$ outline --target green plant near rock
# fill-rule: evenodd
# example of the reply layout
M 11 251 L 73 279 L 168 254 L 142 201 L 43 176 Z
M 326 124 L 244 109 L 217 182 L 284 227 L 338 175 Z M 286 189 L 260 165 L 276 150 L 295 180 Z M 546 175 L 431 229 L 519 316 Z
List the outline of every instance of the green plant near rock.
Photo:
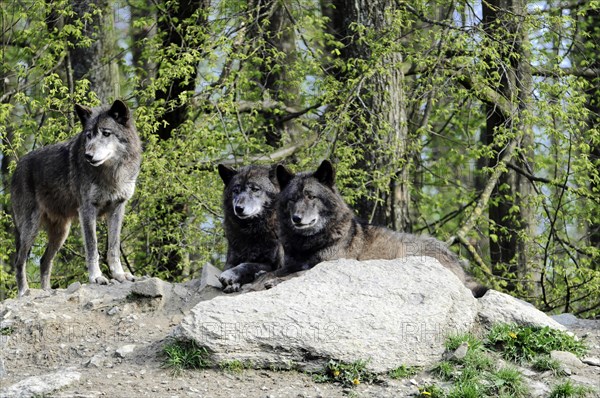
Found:
M 1 329 L 0 330 L 0 335 L 5 336 L 9 336 L 13 334 L 14 333 L 14 329 L 11 327 L 5 327 Z
M 477 350 L 483 347 L 483 343 L 478 337 L 471 333 L 461 333 L 448 336 L 445 342 L 445 347 L 447 351 L 453 351 L 455 350 L 464 343 L 468 343 L 467 344 L 470 350 Z
M 490 396 L 518 398 L 527 396 L 529 392 L 522 375 L 518 369 L 511 367 L 506 367 L 500 369 L 492 374 L 490 389 L 487 392 Z
M 249 369 L 253 367 L 252 364 L 248 363 L 244 363 L 243 361 L 237 360 L 234 360 L 230 361 L 226 361 L 220 362 L 218 366 L 221 370 L 226 371 L 232 373 L 240 373 L 245 369 Z
M 388 372 L 388 376 L 393 379 L 402 379 L 410 377 L 415 375 L 419 373 L 423 368 L 416 366 L 410 366 L 402 365 Z
M 163 348 L 164 366 L 173 370 L 173 372 L 178 373 L 185 369 L 204 369 L 212 367 L 213 363 L 210 358 L 210 354 L 206 348 L 201 346 L 193 340 L 175 339 L 166 343 Z
M 447 395 L 447 398 L 480 398 L 486 396 L 484 392 L 486 388 L 477 383 L 461 383 L 454 386 Z
M 585 386 L 577 385 L 571 382 L 571 379 L 566 381 L 555 386 L 549 394 L 549 398 L 584 398 L 589 394 L 595 391 L 593 388 Z
M 373 383 L 378 381 L 377 375 L 374 373 L 367 370 L 366 367 L 368 361 L 360 360 L 350 363 L 345 363 L 333 360 L 330 360 L 322 371 L 317 373 L 313 374 L 313 381 L 320 383 L 328 382 L 333 383 L 339 383 L 344 387 L 354 387 L 359 385 L 362 383 Z
M 533 360 L 531 365 L 534 370 L 542 372 L 551 371 L 554 376 L 558 376 L 562 374 L 561 365 L 559 361 L 550 357 L 549 355 L 542 355 L 537 357 Z
M 583 342 L 579 341 L 574 337 L 564 332 L 546 327 L 521 327 L 514 324 L 498 324 L 493 327 L 488 334 L 488 338 L 487 345 L 492 349 L 501 352 L 504 358 L 519 363 L 528 362 L 540 355 L 548 355 L 552 350 L 568 351 L 580 357 L 586 352 L 586 348 Z
M 436 398 L 443 398 L 447 397 L 447 396 L 444 390 L 440 387 L 434 384 L 429 385 L 429 384 L 418 388 L 419 393 L 419 397 Z
M 450 398 L 473 398 L 504 397 L 519 398 L 528 396 L 529 392 L 524 376 L 518 369 L 509 365 L 498 366 L 498 355 L 517 363 L 529 362 L 534 370 L 541 371 L 552 371 L 554 375 L 560 375 L 560 363 L 550 358 L 549 353 L 554 350 L 569 351 L 581 357 L 586 351 L 585 344 L 567 333 L 545 327 L 525 327 L 512 324 L 499 324 L 492 327 L 485 341 L 470 333 L 466 333 L 449 336 L 444 344 L 449 354 L 447 359 L 436 365 L 430 372 L 443 381 L 453 383 L 450 388 L 436 390 L 435 395 Z M 583 397 L 590 392 L 590 388 L 574 385 L 570 381 L 556 386 L 551 397 Z M 433 396 L 434 392 L 430 392 L 427 388 L 420 389 L 420 396 Z
M 443 361 L 438 364 L 432 369 L 433 374 L 434 374 L 444 381 L 448 381 L 452 379 L 456 370 L 455 368 L 455 364 L 449 361 Z
M 498 369 L 493 355 L 481 340 L 472 334 L 468 333 L 448 337 L 445 345 L 449 353 L 452 353 L 460 347 L 466 347 L 467 351 L 460 356 L 453 355 L 447 360 L 441 362 L 431 370 L 436 375 L 441 379 L 448 382 L 452 382 L 452 386 L 448 391 L 446 396 L 438 392 L 438 396 L 445 396 L 449 398 L 474 398 L 497 397 L 524 397 L 528 392 L 521 374 L 517 369 L 508 367 Z

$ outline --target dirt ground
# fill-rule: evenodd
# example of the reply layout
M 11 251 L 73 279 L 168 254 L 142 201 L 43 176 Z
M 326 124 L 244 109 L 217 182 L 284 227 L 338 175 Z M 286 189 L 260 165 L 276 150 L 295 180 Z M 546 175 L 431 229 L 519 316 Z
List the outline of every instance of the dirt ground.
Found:
M 248 369 L 236 372 L 216 369 L 183 372 L 176 374 L 164 367 L 161 348 L 165 339 L 190 308 L 200 301 L 222 293 L 209 286 L 201 289 L 197 280 L 185 284 L 170 285 L 163 298 L 150 298 L 131 295 L 131 283 L 117 284 L 106 286 L 87 285 L 49 292 L 34 290 L 27 296 L 19 300 L 5 300 L 0 306 L 0 390 L 29 377 L 42 375 L 54 372 L 72 370 L 80 374 L 80 379 L 57 391 L 42 396 L 55 397 L 256 397 L 408 397 L 417 394 L 417 384 L 430 383 L 431 377 L 426 371 L 410 380 L 395 380 L 384 377 L 380 384 L 362 384 L 350 390 L 334 384 L 316 383 L 310 375 L 298 372 Z M 575 333 L 586 338 L 591 349 L 590 356 L 600 358 L 600 321 L 574 325 Z M 600 367 L 590 367 L 590 373 L 573 377 L 598 378 L 598 389 L 600 384 Z

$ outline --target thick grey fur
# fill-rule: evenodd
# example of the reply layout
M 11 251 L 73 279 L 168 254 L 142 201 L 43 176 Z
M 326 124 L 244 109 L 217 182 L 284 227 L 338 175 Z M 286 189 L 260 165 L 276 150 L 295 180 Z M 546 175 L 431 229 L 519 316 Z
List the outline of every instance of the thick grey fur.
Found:
M 223 196 L 224 228 L 228 244 L 227 258 L 224 271 L 219 278 L 225 292 L 232 292 L 239 291 L 242 285 L 253 282 L 258 274 L 274 271 L 279 267 L 283 257 L 282 249 L 278 239 L 278 229 L 277 216 L 275 208 L 276 198 L 279 192 L 279 186 L 276 179 L 274 167 L 254 165 L 246 166 L 236 170 L 220 163 L 218 167 L 219 174 L 225 185 Z
M 134 280 L 133 274 L 123 271 L 120 259 L 120 236 L 126 201 L 132 197 L 140 168 L 142 148 L 130 110 L 124 102 L 117 100 L 112 105 L 92 109 L 75 104 L 75 110 L 82 124 L 82 131 L 70 140 L 34 150 L 21 158 L 12 177 L 11 191 L 13 215 L 16 231 L 16 252 L 15 266 L 19 297 L 27 292 L 28 286 L 25 269 L 32 245 L 40 227 L 47 231 L 48 243 L 40 263 L 42 289 L 50 289 L 50 278 L 53 259 L 67 238 L 72 221 L 78 217 L 83 231 L 89 279 L 91 283 L 107 284 L 108 280 L 100 271 L 96 232 L 96 219 L 105 214 L 108 225 L 108 248 L 107 259 L 112 276 L 116 281 Z
M 294 174 L 281 165 L 277 166 L 276 172 L 281 191 L 278 203 L 278 215 L 280 222 L 280 240 L 283 246 L 285 255 L 283 267 L 276 272 L 280 276 L 311 268 L 320 262 L 342 258 L 363 260 L 376 259 L 392 259 L 410 256 L 427 256 L 436 258 L 442 265 L 454 272 L 473 293 L 475 297 L 480 297 L 487 289 L 480 285 L 464 272 L 456 255 L 447 248 L 445 244 L 431 237 L 396 232 L 383 227 L 373 226 L 358 219 L 345 202 L 335 186 L 335 172 L 331 163 L 325 160 L 316 171 Z

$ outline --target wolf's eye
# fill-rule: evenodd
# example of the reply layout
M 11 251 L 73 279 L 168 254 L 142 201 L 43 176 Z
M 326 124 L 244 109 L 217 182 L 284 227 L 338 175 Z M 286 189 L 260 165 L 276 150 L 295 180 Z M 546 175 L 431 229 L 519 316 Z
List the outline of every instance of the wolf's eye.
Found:
M 313 200 L 315 197 L 313 193 L 308 191 L 305 191 L 304 193 L 305 197 L 309 200 Z
M 88 140 L 92 138 L 92 132 L 86 132 L 85 135 L 86 139 L 88 139 Z
M 234 185 L 232 188 L 232 192 L 235 194 L 239 194 L 241 190 L 241 187 L 238 185 Z
M 257 185 L 253 185 L 249 187 L 252 192 L 256 192 L 260 191 L 260 187 L 256 186 Z
M 102 135 L 105 137 L 109 137 L 111 135 L 111 131 L 109 130 L 102 130 Z

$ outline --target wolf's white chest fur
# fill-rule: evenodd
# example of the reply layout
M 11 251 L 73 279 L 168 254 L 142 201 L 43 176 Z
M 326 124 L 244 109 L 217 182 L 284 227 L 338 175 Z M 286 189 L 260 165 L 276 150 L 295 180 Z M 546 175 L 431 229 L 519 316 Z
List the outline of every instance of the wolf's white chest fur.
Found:
M 86 196 L 90 198 L 92 202 L 104 204 L 105 203 L 112 203 L 125 201 L 130 199 L 133 195 L 135 188 L 135 179 L 113 185 L 108 187 L 104 184 L 96 184 L 92 183 Z

